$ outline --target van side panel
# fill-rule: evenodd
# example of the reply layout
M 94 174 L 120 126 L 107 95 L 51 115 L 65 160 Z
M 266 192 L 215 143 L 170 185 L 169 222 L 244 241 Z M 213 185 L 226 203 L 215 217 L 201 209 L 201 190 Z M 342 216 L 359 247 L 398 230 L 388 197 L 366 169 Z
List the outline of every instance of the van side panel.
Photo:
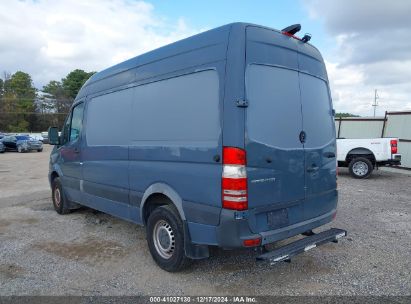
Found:
M 182 197 L 186 220 L 204 224 L 216 225 L 218 221 L 221 193 L 220 187 L 221 177 L 221 163 L 214 161 L 214 156 L 221 154 L 221 119 L 220 110 L 221 106 L 222 82 L 224 71 L 221 66 L 145 85 L 135 87 L 132 111 L 132 122 L 130 128 L 131 139 L 129 152 L 130 164 L 130 189 L 134 192 L 144 192 L 152 183 L 161 182 L 168 185 Z M 132 200 L 131 205 L 138 208 L 140 203 Z
M 224 63 L 215 63 L 213 68 L 201 69 L 175 77 L 133 87 L 91 98 L 88 103 L 87 121 L 88 127 L 85 134 L 84 159 L 85 174 L 82 188 L 86 194 L 86 204 L 95 208 L 135 222 L 141 222 L 140 213 L 141 199 L 146 189 L 155 183 L 163 183 L 169 186 L 183 198 L 183 206 L 187 220 L 202 224 L 217 225 L 219 221 L 220 201 L 221 164 L 213 159 L 221 153 L 221 100 L 224 75 Z M 112 204 L 118 207 L 108 207 L 104 204 Z
M 215 161 L 216 157 L 221 155 L 222 133 L 222 102 L 224 94 L 225 64 L 230 25 L 218 29 L 197 35 L 134 58 L 94 75 L 82 88 L 78 97 L 87 95 L 90 105 L 90 111 L 96 112 L 87 126 L 88 139 L 84 144 L 86 175 L 82 184 L 86 199 L 84 204 L 94 208 L 142 224 L 140 216 L 141 200 L 146 190 L 153 184 L 165 184 L 175 191 L 182 199 L 185 218 L 192 224 L 198 223 L 212 227 L 218 224 L 221 207 L 221 162 Z M 99 102 L 101 107 L 95 107 Z M 200 78 L 206 74 L 206 78 Z

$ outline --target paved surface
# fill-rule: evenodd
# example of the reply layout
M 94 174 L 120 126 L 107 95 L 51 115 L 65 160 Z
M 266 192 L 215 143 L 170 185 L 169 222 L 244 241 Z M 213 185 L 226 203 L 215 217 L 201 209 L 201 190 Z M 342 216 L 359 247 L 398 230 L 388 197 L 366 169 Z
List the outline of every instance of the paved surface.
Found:
M 166 295 L 327 295 L 411 295 L 411 176 L 378 170 L 367 180 L 353 180 L 345 169 L 341 169 L 339 178 L 340 200 L 337 218 L 330 226 L 348 229 L 350 235 L 338 244 L 328 244 L 296 257 L 290 264 L 284 263 L 272 267 L 255 262 L 255 253 L 251 251 L 224 251 L 214 248 L 210 259 L 195 262 L 192 267 L 180 273 L 172 274 L 163 271 L 156 266 L 150 256 L 146 245 L 144 228 L 114 218 L 108 215 L 85 208 L 65 216 L 59 216 L 52 208 L 47 180 L 48 160 L 50 149 L 48 145 L 43 153 L 10 153 L 0 154 L 0 295 Z

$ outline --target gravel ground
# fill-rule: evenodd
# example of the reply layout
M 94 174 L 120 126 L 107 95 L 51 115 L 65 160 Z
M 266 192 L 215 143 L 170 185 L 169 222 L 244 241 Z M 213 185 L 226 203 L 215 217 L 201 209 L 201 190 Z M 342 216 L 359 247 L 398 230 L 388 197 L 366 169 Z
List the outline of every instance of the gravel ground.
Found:
M 45 152 L 23 154 L 8 152 L 0 156 L 0 295 L 239 295 L 411 295 L 411 175 L 376 170 L 369 180 L 353 180 L 345 169 L 340 169 L 339 185 L 340 197 L 337 218 L 332 224 L 317 230 L 322 230 L 331 226 L 347 229 L 349 236 L 337 244 L 330 243 L 293 258 L 292 263 L 282 263 L 272 267 L 255 262 L 256 253 L 248 250 L 228 251 L 213 249 L 211 258 L 195 262 L 190 268 L 180 273 L 170 274 L 159 269 L 152 260 L 147 247 L 144 228 L 126 222 L 100 212 L 85 208 L 65 216 L 59 216 L 52 208 L 47 179 L 48 162 L 50 147 L 46 146 Z

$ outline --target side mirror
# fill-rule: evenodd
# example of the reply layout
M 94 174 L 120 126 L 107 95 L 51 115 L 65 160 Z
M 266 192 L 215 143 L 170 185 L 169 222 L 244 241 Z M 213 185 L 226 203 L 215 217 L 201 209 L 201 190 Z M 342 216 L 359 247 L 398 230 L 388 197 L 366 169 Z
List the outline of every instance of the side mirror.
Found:
M 60 141 L 58 129 L 57 127 L 50 127 L 48 130 L 48 134 L 49 144 L 52 145 L 59 145 L 60 143 Z

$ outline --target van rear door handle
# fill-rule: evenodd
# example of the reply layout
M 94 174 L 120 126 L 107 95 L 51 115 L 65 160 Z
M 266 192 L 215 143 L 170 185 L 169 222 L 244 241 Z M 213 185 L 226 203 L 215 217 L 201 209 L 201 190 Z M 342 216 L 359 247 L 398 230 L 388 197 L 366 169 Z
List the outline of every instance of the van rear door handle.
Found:
M 307 172 L 314 172 L 319 170 L 319 167 L 314 165 L 314 163 L 312 166 L 307 168 Z
M 327 158 L 335 158 L 335 153 L 331 152 L 325 152 L 323 155 Z

